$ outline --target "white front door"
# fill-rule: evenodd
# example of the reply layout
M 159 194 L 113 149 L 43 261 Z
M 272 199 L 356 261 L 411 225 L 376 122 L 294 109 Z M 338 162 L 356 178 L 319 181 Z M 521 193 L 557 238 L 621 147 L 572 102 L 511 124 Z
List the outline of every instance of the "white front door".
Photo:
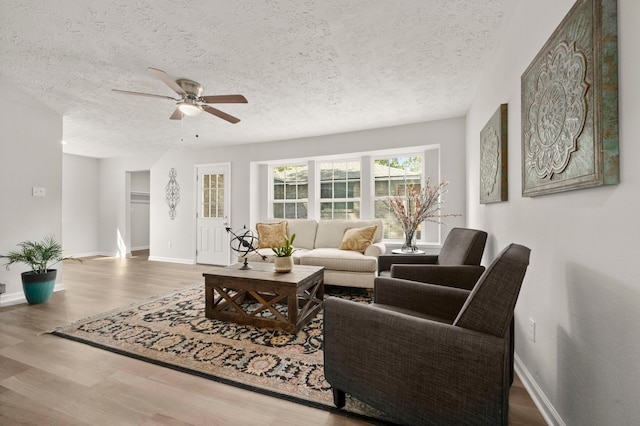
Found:
M 221 165 L 198 166 L 197 171 L 198 186 L 197 209 L 197 235 L 196 260 L 197 264 L 230 265 L 230 255 L 229 236 L 225 229 L 228 223 L 230 200 L 230 164 L 219 164 Z

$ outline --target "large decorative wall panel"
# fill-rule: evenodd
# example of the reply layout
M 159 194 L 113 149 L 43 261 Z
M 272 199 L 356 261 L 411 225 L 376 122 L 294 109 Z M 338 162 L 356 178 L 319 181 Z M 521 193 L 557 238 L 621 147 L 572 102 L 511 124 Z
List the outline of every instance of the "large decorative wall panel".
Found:
M 617 0 L 578 0 L 522 76 L 522 192 L 524 196 L 533 196 L 608 184 L 619 183 L 617 50 Z
M 492 203 L 496 202 L 507 201 L 508 197 L 507 163 L 508 135 L 508 127 L 507 118 L 508 108 L 507 104 L 502 104 L 495 112 L 480 133 L 480 203 Z

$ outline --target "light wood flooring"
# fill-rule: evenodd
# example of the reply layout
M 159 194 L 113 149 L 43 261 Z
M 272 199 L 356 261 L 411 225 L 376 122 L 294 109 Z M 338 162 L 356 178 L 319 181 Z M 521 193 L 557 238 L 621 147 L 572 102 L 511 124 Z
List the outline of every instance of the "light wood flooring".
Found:
M 148 252 L 142 251 L 127 259 L 100 257 L 87 258 L 83 264 L 65 261 L 62 279 L 67 290 L 55 293 L 47 303 L 30 306 L 26 304 L 0 308 L 0 425 L 321 425 L 364 425 L 364 422 L 218 383 L 137 360 L 43 333 L 52 328 L 202 280 L 202 273 L 214 269 L 210 266 L 177 264 L 147 261 Z M 519 380 L 512 387 L 510 397 L 510 425 L 545 425 L 544 421 Z

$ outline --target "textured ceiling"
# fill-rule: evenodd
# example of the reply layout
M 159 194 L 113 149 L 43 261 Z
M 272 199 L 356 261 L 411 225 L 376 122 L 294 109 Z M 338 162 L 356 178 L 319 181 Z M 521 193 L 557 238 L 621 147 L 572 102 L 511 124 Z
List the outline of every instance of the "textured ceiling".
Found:
M 0 1 L 0 76 L 18 85 L 63 116 L 64 152 L 102 158 L 147 153 L 179 146 L 213 146 L 269 141 L 405 124 L 465 115 L 483 72 L 503 33 L 516 0 L 305 0 L 224 1 L 164 0 L 104 0 L 100 1 L 4 0 Z M 148 72 L 148 66 L 162 69 L 173 77 L 193 79 L 204 86 L 204 95 L 244 94 L 249 104 L 220 104 L 216 107 L 243 120 L 235 125 L 206 113 L 181 120 L 168 120 L 175 107 L 172 100 L 123 95 L 110 91 L 114 88 L 171 96 L 177 96 L 163 83 Z

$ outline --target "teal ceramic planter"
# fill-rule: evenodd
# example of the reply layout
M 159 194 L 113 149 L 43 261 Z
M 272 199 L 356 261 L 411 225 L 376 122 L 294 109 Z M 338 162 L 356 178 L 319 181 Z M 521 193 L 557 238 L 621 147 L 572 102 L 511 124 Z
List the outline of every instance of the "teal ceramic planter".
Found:
M 37 304 L 47 302 L 52 295 L 56 280 L 57 270 L 55 269 L 49 269 L 45 274 L 36 274 L 31 271 L 22 273 L 23 290 L 26 298 L 29 304 Z

